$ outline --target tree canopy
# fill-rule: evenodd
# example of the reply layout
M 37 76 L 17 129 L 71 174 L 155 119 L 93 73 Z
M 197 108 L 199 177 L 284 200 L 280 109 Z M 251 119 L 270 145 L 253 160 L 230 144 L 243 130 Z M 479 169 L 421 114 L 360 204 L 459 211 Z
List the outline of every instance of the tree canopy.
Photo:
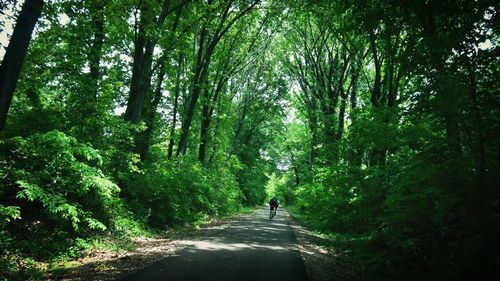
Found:
M 0 276 L 23 279 L 33 275 L 18 260 L 45 260 L 65 256 L 84 240 L 105 236 L 130 236 L 187 224 L 196 224 L 208 218 L 238 212 L 243 207 L 260 205 L 271 196 L 278 196 L 300 221 L 312 229 L 337 237 L 335 247 L 348 254 L 370 280 L 492 280 L 498 272 L 500 252 L 500 125 L 498 6 L 495 0 L 462 1 L 321 0 L 317 1 L 240 0 L 105 0 L 8 1 L 0 3 L 0 32 L 3 55 L 0 68 Z

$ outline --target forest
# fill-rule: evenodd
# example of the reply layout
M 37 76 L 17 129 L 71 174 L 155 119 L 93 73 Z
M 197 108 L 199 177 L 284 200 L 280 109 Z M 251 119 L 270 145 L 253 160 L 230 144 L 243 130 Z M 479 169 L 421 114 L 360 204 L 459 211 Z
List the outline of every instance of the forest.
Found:
M 500 269 L 500 85 L 498 1 L 489 0 L 286 0 L 24 0 L 0 1 L 0 280 L 36 280 L 41 275 L 37 262 L 73 258 L 104 237 L 134 237 L 187 225 L 198 225 L 211 218 L 230 215 L 264 203 L 276 195 L 302 225 L 333 238 L 334 245 L 364 272 L 360 280 L 494 280 Z

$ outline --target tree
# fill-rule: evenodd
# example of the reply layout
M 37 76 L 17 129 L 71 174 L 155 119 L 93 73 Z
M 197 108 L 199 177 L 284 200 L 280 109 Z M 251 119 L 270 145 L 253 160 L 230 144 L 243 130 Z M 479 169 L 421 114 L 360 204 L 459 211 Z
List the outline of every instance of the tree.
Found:
M 240 211 L 243 206 L 260 206 L 270 193 L 279 196 L 300 221 L 311 230 L 318 231 L 351 267 L 363 269 L 362 275 L 344 280 L 497 280 L 500 215 L 499 199 L 500 144 L 498 26 L 498 6 L 493 0 L 459 1 L 322 0 L 302 1 L 208 0 L 204 1 L 168 0 L 62 0 L 47 2 L 42 15 L 32 13 L 35 5 L 42 10 L 42 1 L 25 1 L 0 71 L 0 105 L 9 119 L 0 136 L 0 272 L 9 280 L 37 279 L 31 274 L 38 265 L 77 254 L 82 247 L 97 239 L 120 241 L 149 233 L 161 233 L 175 225 L 197 224 L 213 216 L 223 216 Z M 0 14 L 7 14 L 21 6 L 20 1 L 0 1 Z M 4 36 L 9 18 L 1 18 L 0 31 Z M 37 32 L 32 32 L 38 18 Z
M 43 0 L 35 0 L 33 1 L 25 1 L 19 15 L 10 41 L 0 67 L 0 132 L 4 128 L 6 121 L 7 115 L 21 70 L 24 59 L 26 55 L 33 31 L 42 11 L 43 5 Z
M 252 1 L 249 5 L 241 7 L 239 11 L 230 11 L 234 2 L 230 1 L 224 5 L 224 9 L 213 27 L 213 32 L 207 24 L 203 23 L 200 30 L 199 39 L 194 70 L 193 82 L 189 102 L 185 116 L 182 123 L 181 133 L 177 150 L 177 156 L 186 154 L 188 136 L 198 99 L 208 77 L 210 64 L 215 50 L 221 39 L 238 20 L 250 12 L 260 2 L 259 1 Z M 214 1 L 208 0 L 207 5 L 211 6 Z

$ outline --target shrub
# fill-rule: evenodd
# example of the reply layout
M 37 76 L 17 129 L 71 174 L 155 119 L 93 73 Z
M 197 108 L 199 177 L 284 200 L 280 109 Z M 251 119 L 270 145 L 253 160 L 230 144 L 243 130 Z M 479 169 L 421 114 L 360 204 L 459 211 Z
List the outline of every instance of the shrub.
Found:
M 192 159 L 188 157 L 172 161 L 165 158 L 166 153 L 161 145 L 151 147 L 149 160 L 145 164 L 142 171 L 134 174 L 129 180 L 126 188 L 130 195 L 129 204 L 139 218 L 155 228 L 164 228 L 168 226 L 193 223 L 204 219 L 208 216 L 220 215 L 233 212 L 241 207 L 242 195 L 235 176 L 240 166 L 238 161 L 233 159 L 222 165 L 205 167 L 200 164 L 197 159 Z
M 0 142 L 0 149 L 7 152 L 1 161 L 5 162 L 7 167 L 4 171 L 3 183 L 4 187 L 2 199 L 6 203 L 15 203 L 20 206 L 20 213 L 24 220 L 32 220 L 49 221 L 63 228 L 68 226 L 75 231 L 80 229 L 97 230 L 106 230 L 107 209 L 113 202 L 113 195 L 120 190 L 100 169 L 102 161 L 99 151 L 85 144 L 78 143 L 76 139 L 58 131 L 45 132 L 32 135 L 26 138 L 16 137 Z M 15 209 L 3 208 L 0 213 L 16 217 Z M 41 212 L 33 212 L 27 211 L 41 206 Z

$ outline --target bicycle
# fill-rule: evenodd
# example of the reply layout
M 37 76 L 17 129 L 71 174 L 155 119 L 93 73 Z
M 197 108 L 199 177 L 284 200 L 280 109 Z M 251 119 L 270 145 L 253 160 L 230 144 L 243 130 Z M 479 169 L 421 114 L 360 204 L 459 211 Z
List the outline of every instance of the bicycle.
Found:
M 272 220 L 276 214 L 277 207 L 272 207 L 270 213 L 270 220 Z

